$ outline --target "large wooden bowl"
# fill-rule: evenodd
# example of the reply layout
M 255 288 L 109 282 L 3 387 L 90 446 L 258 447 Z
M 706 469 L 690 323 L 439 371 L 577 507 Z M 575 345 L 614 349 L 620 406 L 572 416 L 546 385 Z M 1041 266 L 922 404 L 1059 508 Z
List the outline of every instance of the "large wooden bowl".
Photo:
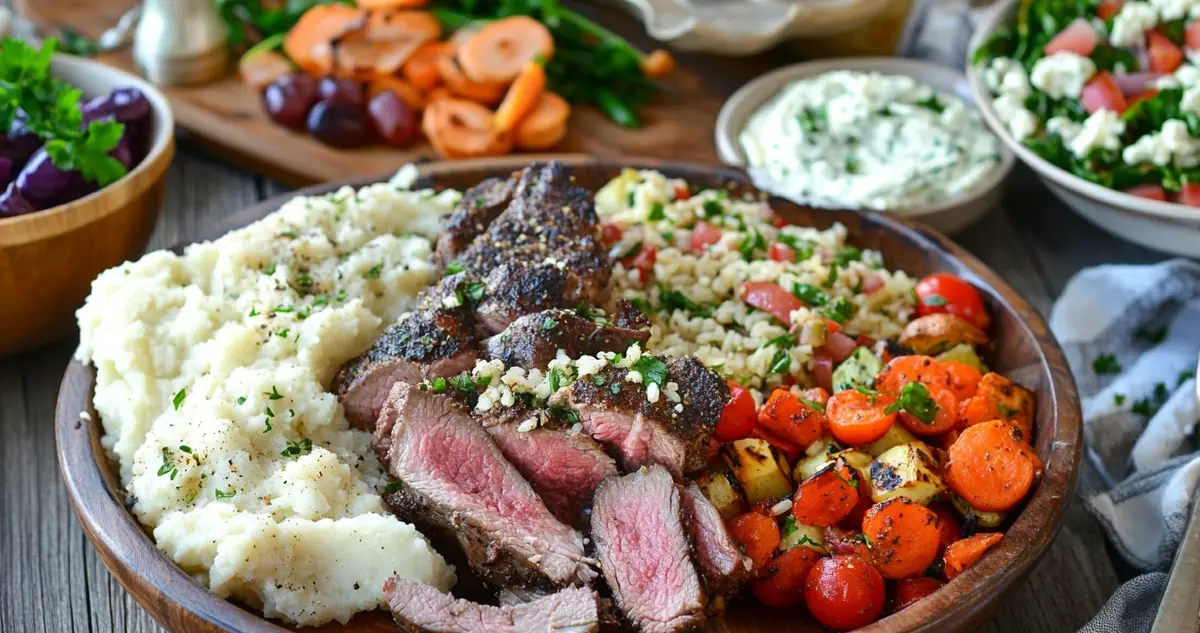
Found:
M 140 78 L 92 60 L 57 54 L 52 63 L 52 72 L 84 92 L 85 98 L 103 94 L 120 87 L 133 86 L 140 90 L 151 104 L 152 117 L 149 147 L 146 157 L 124 178 L 88 196 L 60 206 L 17 217 L 0 219 L 0 357 L 29 349 L 67 333 L 74 322 L 74 311 L 87 295 L 92 280 L 103 271 L 142 253 L 162 206 L 165 189 L 165 174 L 174 152 L 173 120 L 167 100 L 157 89 Z
M 825 227 L 840 221 L 849 229 L 851 243 L 883 251 L 887 265 L 918 276 L 942 270 L 963 276 L 981 289 L 993 316 L 995 348 L 987 359 L 990 365 L 1035 391 L 1037 398 L 1035 447 L 1045 465 L 1045 475 L 1009 529 L 1002 543 L 975 566 L 934 595 L 901 612 L 862 629 L 864 633 L 905 632 L 950 633 L 971 631 L 993 612 L 1003 594 L 1025 576 L 1054 539 L 1075 486 L 1081 451 L 1081 414 L 1077 393 L 1062 352 L 1037 311 L 974 257 L 940 235 L 888 216 L 847 211 L 816 211 L 774 199 L 775 208 L 789 221 Z M 98 416 L 91 405 L 94 383 L 93 368 L 73 360 L 67 370 L 58 400 L 56 428 L 59 463 L 70 497 L 84 529 L 112 573 L 157 620 L 173 631 L 191 633 L 282 633 L 288 629 L 236 604 L 215 597 L 162 555 L 124 506 L 122 490 L 101 448 Z M 746 174 L 731 169 L 644 160 L 617 161 L 567 156 L 580 184 L 594 190 L 618 173 L 623 165 L 651 167 L 710 187 L 732 182 L 749 191 Z M 822 629 L 794 613 L 772 612 L 746 604 L 733 604 L 724 618 L 712 620 L 706 630 L 716 633 L 814 632 Z M 422 186 L 465 188 L 486 177 L 507 175 L 530 159 L 518 158 L 422 165 Z M 370 633 L 395 630 L 387 614 L 362 614 L 345 626 L 329 625 L 319 630 L 349 633 Z M 258 219 L 280 206 L 287 196 L 262 203 L 235 215 L 205 239 Z M 291 195 L 324 193 L 344 185 L 363 185 L 373 178 L 314 187 Z

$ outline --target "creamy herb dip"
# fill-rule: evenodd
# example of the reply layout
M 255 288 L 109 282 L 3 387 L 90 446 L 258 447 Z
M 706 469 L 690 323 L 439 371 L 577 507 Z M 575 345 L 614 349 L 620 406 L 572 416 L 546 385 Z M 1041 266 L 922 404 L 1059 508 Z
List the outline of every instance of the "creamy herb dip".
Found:
M 818 206 L 863 208 L 898 211 L 941 201 L 968 190 L 984 180 L 1000 161 L 1000 142 L 987 130 L 978 113 L 957 96 L 941 93 L 909 77 L 847 71 L 835 71 L 793 82 L 755 112 L 738 138 L 757 185 L 777 194 Z

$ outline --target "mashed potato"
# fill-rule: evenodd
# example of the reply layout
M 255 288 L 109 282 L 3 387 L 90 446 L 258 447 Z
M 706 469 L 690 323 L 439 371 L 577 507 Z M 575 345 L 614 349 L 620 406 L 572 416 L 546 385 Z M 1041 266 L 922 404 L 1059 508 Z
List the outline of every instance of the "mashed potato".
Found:
M 370 435 L 350 428 L 329 384 L 342 363 L 367 349 L 383 328 L 413 306 L 416 294 L 436 277 L 431 244 L 445 215 L 460 198 L 459 192 L 412 192 L 398 175 L 397 181 L 356 190 L 346 188 L 324 197 L 296 198 L 262 221 L 211 242 L 190 246 L 182 256 L 162 250 L 103 273 L 93 284 L 92 293 L 78 315 L 82 340 L 76 357 L 97 367 L 95 402 L 105 430 L 104 444 L 117 460 L 137 518 L 152 530 L 159 548 L 218 595 L 237 598 L 262 609 L 267 616 L 306 625 L 348 620 L 354 613 L 383 605 L 382 584 L 393 573 L 449 590 L 454 573 L 419 533 L 387 512 L 378 493 L 387 479 L 369 447 Z

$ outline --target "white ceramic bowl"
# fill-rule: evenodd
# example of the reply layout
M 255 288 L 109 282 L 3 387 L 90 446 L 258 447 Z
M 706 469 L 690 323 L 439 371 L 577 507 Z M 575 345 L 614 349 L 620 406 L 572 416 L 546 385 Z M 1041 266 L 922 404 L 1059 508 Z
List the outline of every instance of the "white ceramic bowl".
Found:
M 834 35 L 851 30 L 867 22 L 885 9 L 890 0 L 624 0 L 625 4 L 639 14 L 651 36 L 679 50 L 732 56 L 751 55 L 761 52 L 785 39 Z
M 956 70 L 927 62 L 902 58 L 863 57 L 814 61 L 787 66 L 758 77 L 741 88 L 723 105 L 716 122 L 715 139 L 718 157 L 724 162 L 746 168 L 746 159 L 737 137 L 756 110 L 779 93 L 783 87 L 797 80 L 836 70 L 847 70 L 909 76 L 942 92 L 956 95 L 969 103 L 973 102 L 966 78 Z M 937 203 L 890 213 L 924 223 L 944 233 L 957 232 L 976 222 L 999 203 L 1005 180 L 1015 164 L 1014 154 L 1001 147 L 1001 162 L 988 178 L 971 190 Z
M 1128 195 L 1087 181 L 1046 161 L 1014 138 L 999 119 L 991 103 L 990 93 L 983 78 L 983 68 L 969 67 L 967 73 L 972 95 L 989 126 L 1023 163 L 1032 168 L 1051 191 L 1069 207 L 1100 228 L 1118 237 L 1155 250 L 1192 257 L 1200 257 L 1200 209 Z M 997 5 L 985 18 L 973 36 L 969 50 L 976 51 L 996 29 L 1014 22 L 1018 0 L 1005 0 Z

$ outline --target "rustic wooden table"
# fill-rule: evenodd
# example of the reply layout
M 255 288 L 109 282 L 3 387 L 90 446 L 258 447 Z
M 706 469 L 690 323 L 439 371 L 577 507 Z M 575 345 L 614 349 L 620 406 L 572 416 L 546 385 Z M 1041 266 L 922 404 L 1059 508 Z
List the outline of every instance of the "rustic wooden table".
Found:
M 148 633 L 163 631 L 121 588 L 102 565 L 76 521 L 59 478 L 53 435 L 54 403 L 62 373 L 77 342 L 72 338 L 16 357 L 0 359 L 0 633 Z M 956 238 L 1046 314 L 1070 277 L 1081 268 L 1106 262 L 1141 263 L 1162 260 L 1163 256 L 1117 240 L 1073 215 L 1025 170 L 1020 168 L 1010 184 L 1003 207 Z M 1057 541 L 1026 582 L 1017 587 L 983 631 L 987 633 L 1068 633 L 1089 621 L 1120 582 L 1100 531 L 1079 503 L 1072 505 Z M 201 153 L 185 136 L 169 175 L 167 201 L 149 248 L 163 248 L 194 234 L 240 208 L 282 192 L 288 188 Z M 724 61 L 706 60 L 698 68 L 714 94 L 727 96 L 733 89 Z M 0 297 L 0 301 L 18 301 L 20 297 Z M 641 36 L 633 38 L 640 45 L 648 45 Z

